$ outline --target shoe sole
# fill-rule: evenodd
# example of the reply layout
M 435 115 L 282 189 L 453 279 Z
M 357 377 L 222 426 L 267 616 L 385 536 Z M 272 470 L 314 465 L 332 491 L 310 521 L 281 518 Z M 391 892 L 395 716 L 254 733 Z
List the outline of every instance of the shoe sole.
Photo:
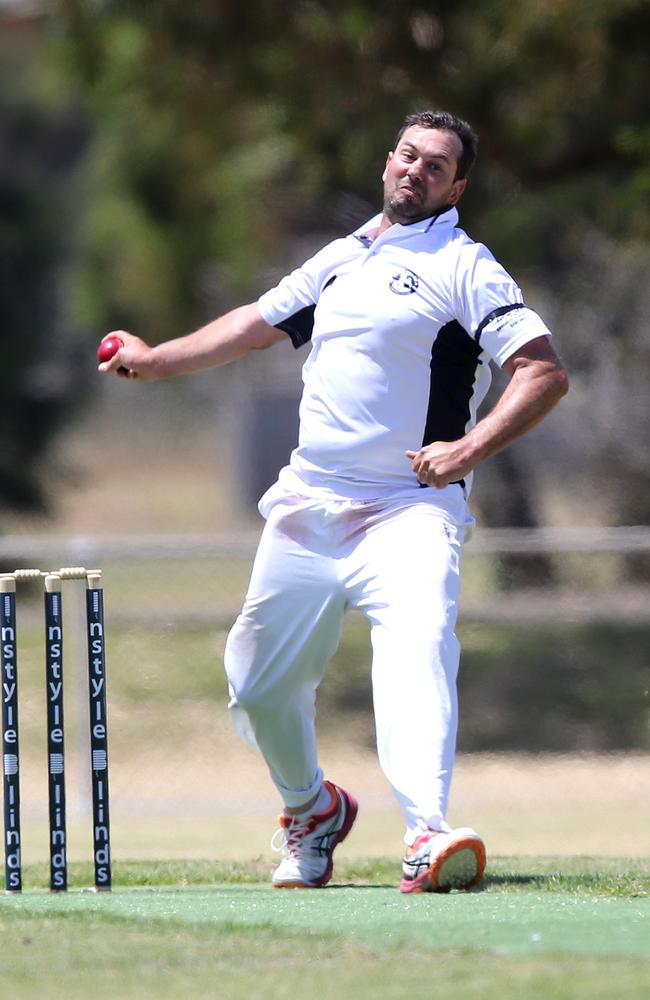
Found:
M 346 806 L 346 813 L 344 823 L 340 830 L 336 835 L 329 852 L 328 864 L 322 876 L 314 882 L 300 882 L 296 881 L 272 882 L 273 888 L 287 888 L 306 889 L 323 887 L 330 881 L 333 871 L 333 851 L 348 835 L 355 821 L 358 810 L 358 803 L 355 797 L 348 792 L 336 786 L 344 799 Z
M 447 893 L 454 889 L 467 891 L 479 883 L 485 870 L 486 858 L 485 846 L 479 837 L 467 835 L 453 841 L 437 856 L 433 864 L 424 872 L 413 879 L 402 879 L 400 886 L 400 893 L 417 893 L 430 892 Z

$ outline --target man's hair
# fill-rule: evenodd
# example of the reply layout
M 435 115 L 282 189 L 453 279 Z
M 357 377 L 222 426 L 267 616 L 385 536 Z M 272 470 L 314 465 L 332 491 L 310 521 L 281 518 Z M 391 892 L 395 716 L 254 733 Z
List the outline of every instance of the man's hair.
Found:
M 466 178 L 477 156 L 478 139 L 476 134 L 469 124 L 451 113 L 444 111 L 423 110 L 409 115 L 405 118 L 401 128 L 396 137 L 395 148 L 408 128 L 415 126 L 424 128 L 448 131 L 457 135 L 462 144 L 462 152 L 458 160 L 457 166 L 456 179 Z

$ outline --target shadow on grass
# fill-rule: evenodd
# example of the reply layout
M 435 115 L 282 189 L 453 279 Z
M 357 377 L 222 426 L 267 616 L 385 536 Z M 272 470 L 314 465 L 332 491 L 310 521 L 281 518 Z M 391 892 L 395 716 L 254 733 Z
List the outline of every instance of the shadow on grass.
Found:
M 338 882 L 334 883 L 331 883 L 323 887 L 325 890 L 348 889 L 396 889 L 398 884 L 394 882 L 388 883 L 353 882 Z
M 479 885 L 467 890 L 468 894 L 479 894 L 486 891 L 513 888 L 537 887 L 547 889 L 551 888 L 551 878 L 546 875 L 523 874 L 519 875 L 488 875 L 484 877 Z M 322 888 L 327 891 L 346 889 L 365 890 L 389 889 L 399 891 L 399 880 L 390 882 L 340 881 L 328 884 Z M 446 892 L 440 892 L 435 895 L 446 895 Z
M 486 873 L 480 884 L 473 891 L 477 892 L 489 890 L 491 888 L 505 888 L 511 886 L 515 887 L 530 886 L 541 886 L 550 882 L 552 876 L 537 874 L 511 874 L 501 875 Z

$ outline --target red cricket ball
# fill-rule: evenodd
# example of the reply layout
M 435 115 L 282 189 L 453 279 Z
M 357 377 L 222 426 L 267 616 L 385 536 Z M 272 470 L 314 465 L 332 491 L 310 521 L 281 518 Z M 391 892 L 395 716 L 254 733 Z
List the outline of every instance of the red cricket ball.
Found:
M 100 362 L 107 362 L 115 355 L 120 348 L 124 346 L 122 339 L 116 336 L 108 336 L 103 339 L 100 344 L 97 351 L 97 357 Z

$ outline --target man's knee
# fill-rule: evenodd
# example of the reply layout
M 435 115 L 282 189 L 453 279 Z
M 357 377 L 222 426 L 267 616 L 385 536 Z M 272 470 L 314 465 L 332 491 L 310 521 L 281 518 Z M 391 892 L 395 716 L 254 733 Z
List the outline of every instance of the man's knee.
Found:
M 259 649 L 255 650 L 250 643 L 238 641 L 236 637 L 228 638 L 224 656 L 224 666 L 229 685 L 231 699 L 229 708 L 236 707 L 247 713 L 256 715 L 273 711 L 283 702 L 286 696 L 285 688 L 287 683 L 284 673 L 274 666 L 273 657 L 261 657 Z

